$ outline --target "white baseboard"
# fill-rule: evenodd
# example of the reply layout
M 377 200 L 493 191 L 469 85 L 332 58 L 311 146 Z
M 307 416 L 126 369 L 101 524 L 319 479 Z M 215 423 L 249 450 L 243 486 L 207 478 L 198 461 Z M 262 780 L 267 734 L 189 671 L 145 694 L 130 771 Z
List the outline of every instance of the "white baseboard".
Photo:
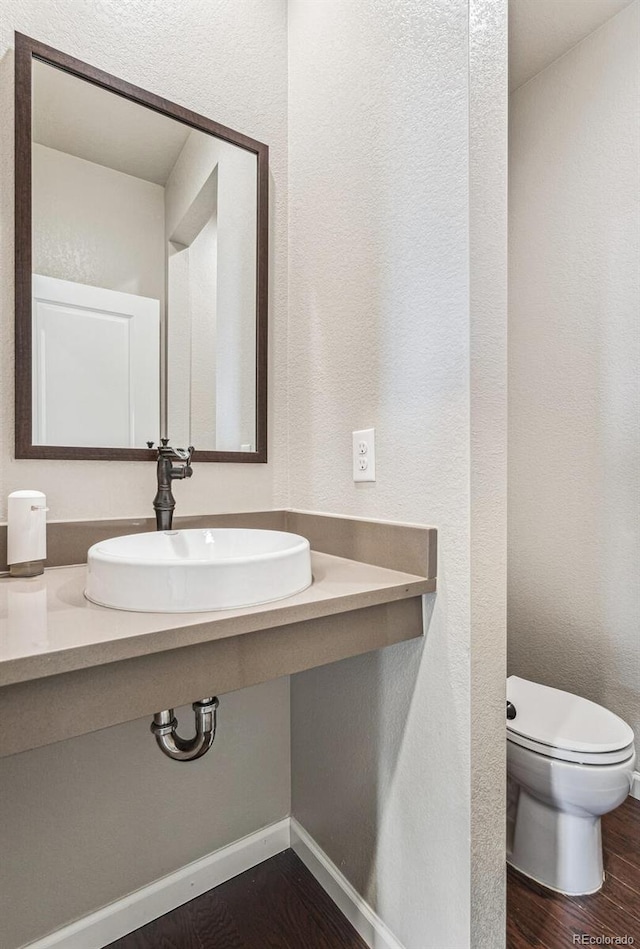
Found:
M 30 943 L 22 949 L 100 949 L 228 880 L 291 847 L 371 949 L 404 949 L 382 921 L 299 823 L 294 818 L 286 818 L 210 854 L 45 937 Z
M 369 905 L 357 892 L 336 866 L 295 818 L 291 818 L 291 847 L 371 949 L 403 949 L 403 947 Z
M 285 818 L 212 853 L 43 938 L 25 945 L 22 949 L 100 949 L 228 880 L 291 847 L 371 949 L 403 949 L 402 945 L 336 866 L 295 818 Z M 634 771 L 630 794 L 640 801 L 640 771 Z
M 289 848 L 290 844 L 290 819 L 286 818 L 204 857 L 49 935 L 29 944 L 22 949 L 101 949 L 116 940 L 269 858 Z

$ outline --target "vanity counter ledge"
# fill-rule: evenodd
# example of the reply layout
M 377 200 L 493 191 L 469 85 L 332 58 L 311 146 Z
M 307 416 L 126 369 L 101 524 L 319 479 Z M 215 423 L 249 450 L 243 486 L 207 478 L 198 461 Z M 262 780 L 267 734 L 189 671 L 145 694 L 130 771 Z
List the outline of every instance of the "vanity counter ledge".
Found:
M 291 625 L 416 597 L 435 591 L 436 580 L 318 552 L 312 552 L 313 583 L 308 589 L 285 599 L 240 609 L 193 613 L 138 613 L 104 608 L 88 602 L 83 595 L 87 566 L 50 567 L 39 579 L 23 580 L 4 577 L 0 579 L 0 688 L 83 669 Z M 399 640 L 408 638 L 406 633 L 399 633 Z

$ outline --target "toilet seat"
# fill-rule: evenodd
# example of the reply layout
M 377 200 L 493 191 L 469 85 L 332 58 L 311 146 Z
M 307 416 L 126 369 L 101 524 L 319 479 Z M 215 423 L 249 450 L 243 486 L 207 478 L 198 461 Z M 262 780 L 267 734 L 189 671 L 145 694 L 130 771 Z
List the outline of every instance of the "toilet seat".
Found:
M 634 743 L 618 751 L 590 754 L 586 752 L 577 752 L 566 749 L 558 749 L 513 733 L 507 730 L 507 740 L 513 743 L 547 757 L 557 759 L 565 762 L 576 763 L 587 765 L 602 766 L 621 763 L 630 758 L 634 752 Z
M 516 718 L 507 721 L 507 737 L 509 741 L 547 757 L 589 765 L 605 765 L 623 762 L 633 754 L 634 735 L 632 729 L 621 719 L 607 709 L 579 696 L 511 675 L 507 680 L 507 699 L 516 707 Z

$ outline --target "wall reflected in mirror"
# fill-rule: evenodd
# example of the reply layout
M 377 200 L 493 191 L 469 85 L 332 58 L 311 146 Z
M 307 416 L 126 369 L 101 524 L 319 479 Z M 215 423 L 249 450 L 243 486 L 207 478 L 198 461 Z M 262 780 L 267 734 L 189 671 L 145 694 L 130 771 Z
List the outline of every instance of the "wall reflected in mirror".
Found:
M 174 445 L 194 445 L 200 451 L 251 452 L 256 451 L 257 154 L 169 117 L 37 59 L 32 60 L 32 439 L 34 445 L 141 448 L 167 434 Z

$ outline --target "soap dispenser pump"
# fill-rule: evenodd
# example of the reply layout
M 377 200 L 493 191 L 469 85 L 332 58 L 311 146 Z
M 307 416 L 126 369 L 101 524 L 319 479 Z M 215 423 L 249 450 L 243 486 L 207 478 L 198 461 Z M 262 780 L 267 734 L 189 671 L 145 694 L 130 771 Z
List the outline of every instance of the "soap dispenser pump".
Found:
M 7 557 L 10 575 L 14 577 L 34 577 L 43 573 L 46 556 L 46 497 L 43 492 L 32 490 L 22 490 L 10 494 L 8 500 Z

